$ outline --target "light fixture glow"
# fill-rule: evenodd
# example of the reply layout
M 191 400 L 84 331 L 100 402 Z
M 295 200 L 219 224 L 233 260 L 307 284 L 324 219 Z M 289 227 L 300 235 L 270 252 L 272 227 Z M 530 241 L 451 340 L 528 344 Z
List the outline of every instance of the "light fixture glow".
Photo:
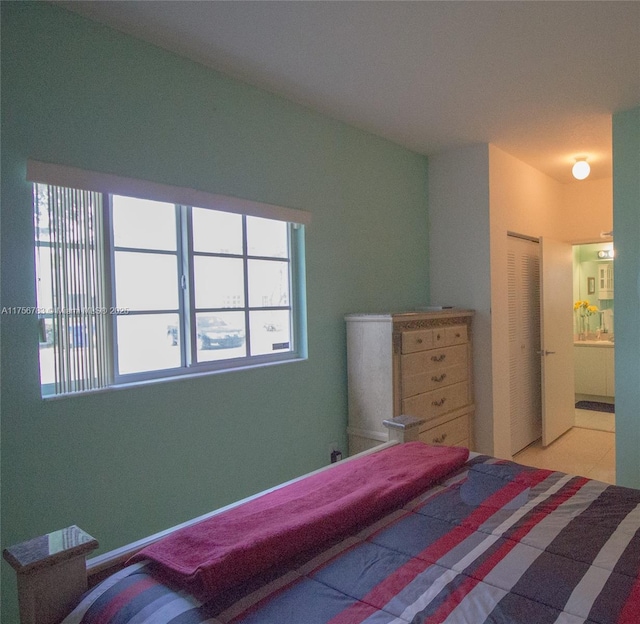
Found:
M 587 159 L 580 159 L 575 162 L 572 168 L 572 173 L 575 179 L 582 180 L 587 178 L 590 172 L 590 166 L 586 160 Z

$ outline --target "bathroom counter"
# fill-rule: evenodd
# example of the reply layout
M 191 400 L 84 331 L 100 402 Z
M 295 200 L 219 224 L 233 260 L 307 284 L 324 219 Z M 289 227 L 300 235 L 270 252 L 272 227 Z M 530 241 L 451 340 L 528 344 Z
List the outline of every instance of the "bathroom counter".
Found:
M 591 339 L 587 340 L 574 340 L 574 346 L 583 347 L 594 347 L 613 348 L 615 345 L 615 343 L 609 340 L 600 340 Z

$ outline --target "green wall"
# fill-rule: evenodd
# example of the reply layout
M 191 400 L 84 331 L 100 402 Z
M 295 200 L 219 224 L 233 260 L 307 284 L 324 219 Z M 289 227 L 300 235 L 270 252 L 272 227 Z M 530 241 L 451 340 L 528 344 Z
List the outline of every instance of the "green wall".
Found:
M 616 255 L 614 272 L 616 312 L 615 323 L 617 339 L 615 356 L 616 386 L 616 477 L 618 485 L 640 488 L 640 274 L 640 107 L 613 115 L 613 146 L 614 238 Z
M 344 313 L 405 309 L 428 303 L 428 244 L 426 190 L 426 159 L 398 146 L 48 4 L 2 2 L 2 163 L 1 234 L 2 307 L 35 305 L 31 190 L 25 179 L 26 159 L 30 158 L 303 209 L 313 214 L 306 238 L 309 360 L 43 402 L 40 396 L 38 374 L 38 330 L 34 316 L 1 316 L 2 546 L 75 523 L 99 539 L 102 551 L 111 549 L 328 463 L 330 442 L 346 445 L 346 366 Z M 3 561 L 2 622 L 15 622 L 15 587 L 10 567 Z

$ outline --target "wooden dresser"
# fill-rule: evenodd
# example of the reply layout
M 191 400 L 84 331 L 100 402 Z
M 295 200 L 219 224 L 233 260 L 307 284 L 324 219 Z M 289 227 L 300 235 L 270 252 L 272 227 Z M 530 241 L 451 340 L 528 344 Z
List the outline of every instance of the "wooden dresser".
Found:
M 473 311 L 468 310 L 448 309 L 443 311 L 414 312 L 391 314 L 352 314 L 346 316 L 347 337 L 348 389 L 349 420 L 348 424 L 349 454 L 353 454 L 380 444 L 389 438 L 382 421 L 400 415 L 412 415 L 426 420 L 420 427 L 419 439 L 427 443 L 473 447 L 472 325 Z

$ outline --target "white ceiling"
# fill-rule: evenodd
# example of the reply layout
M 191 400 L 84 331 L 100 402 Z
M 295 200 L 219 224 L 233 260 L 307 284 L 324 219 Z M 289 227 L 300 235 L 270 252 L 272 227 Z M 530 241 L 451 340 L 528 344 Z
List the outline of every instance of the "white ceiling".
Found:
M 479 142 L 493 144 L 562 182 L 571 182 L 570 168 L 577 156 L 587 156 L 592 166 L 592 179 L 611 176 L 611 113 L 640 105 L 640 2 L 636 1 L 412 1 L 218 1 L 96 0 L 57 3 L 118 29 L 425 154 Z

